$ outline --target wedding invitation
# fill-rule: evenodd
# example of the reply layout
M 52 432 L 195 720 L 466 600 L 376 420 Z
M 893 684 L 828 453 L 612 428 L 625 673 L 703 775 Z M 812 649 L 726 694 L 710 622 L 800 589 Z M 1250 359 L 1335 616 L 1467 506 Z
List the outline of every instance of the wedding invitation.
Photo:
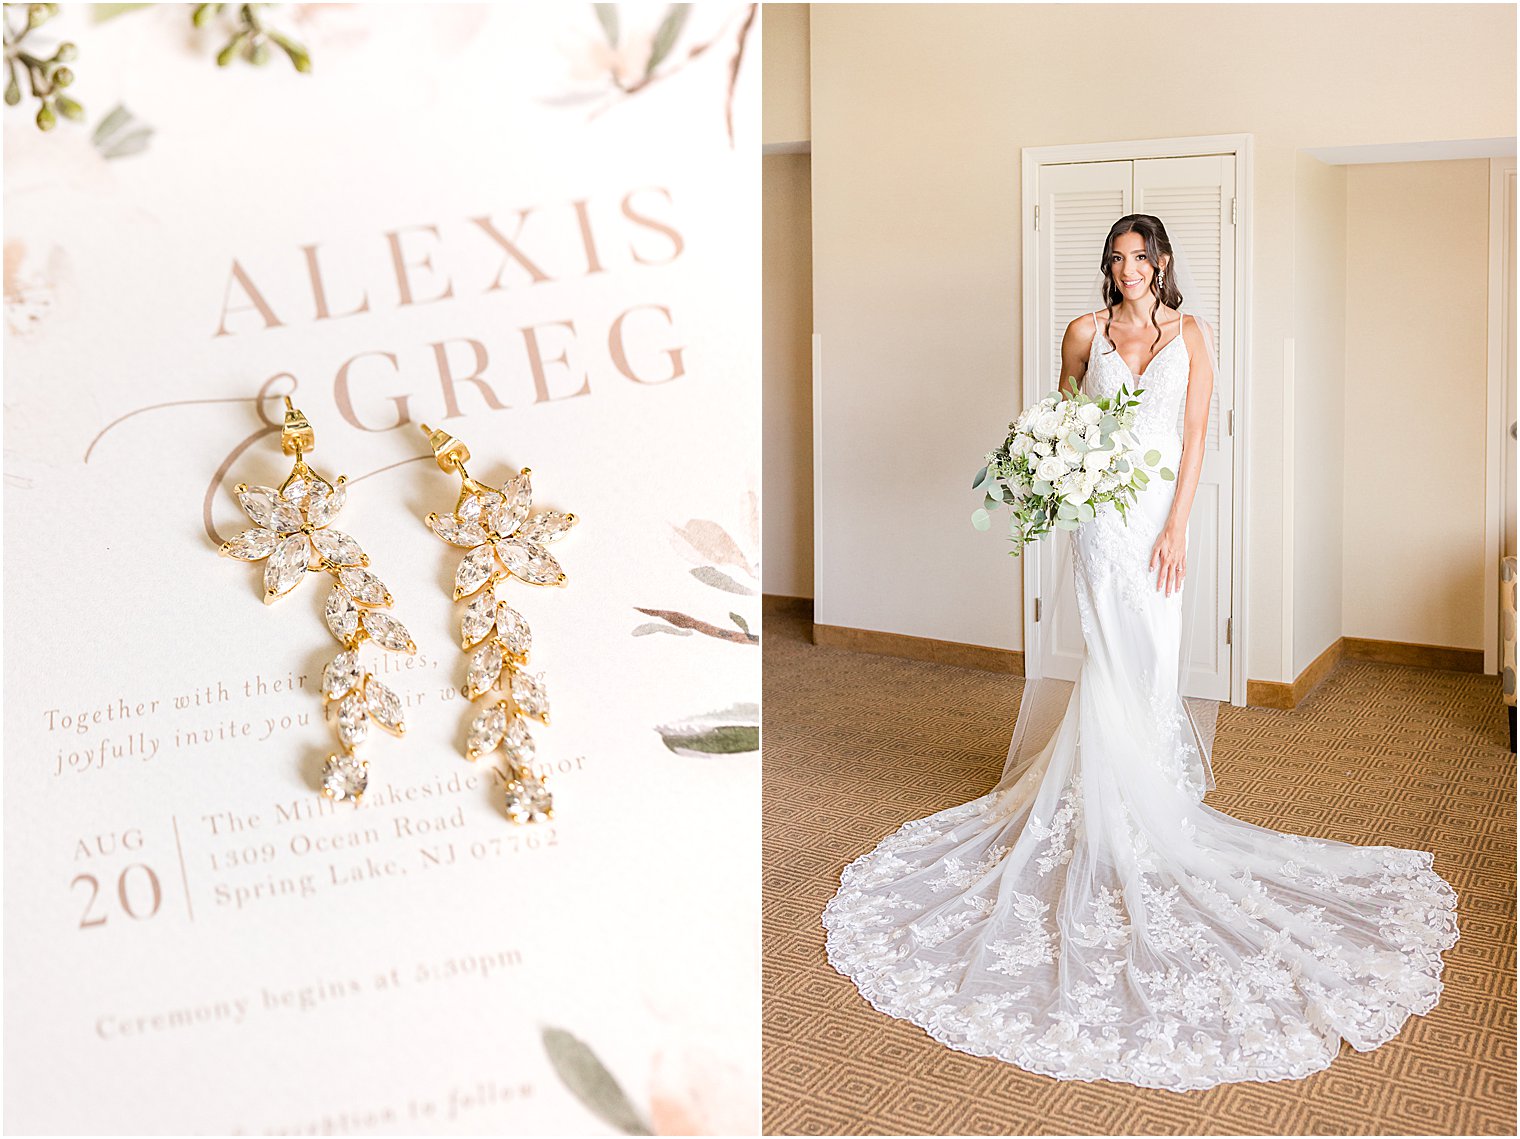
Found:
M 292 6 L 269 14 L 310 50 L 313 69 L 213 63 L 226 31 L 190 28 L 187 6 L 154 7 L 105 19 L 78 5 L 38 31 L 79 43 L 76 90 L 88 117 L 42 134 L 20 108 L 5 116 L 5 1127 L 23 1132 L 435 1133 L 745 1133 L 758 1129 L 759 272 L 758 35 L 751 7 L 539 5 Z M 556 817 L 530 826 L 508 821 L 489 757 L 470 763 L 454 574 L 459 558 L 422 520 L 453 508 L 459 481 L 435 465 L 422 422 L 468 444 L 471 474 L 492 486 L 531 466 L 535 504 L 580 518 L 553 550 L 567 577 L 564 588 L 503 587 L 534 631 L 530 669 L 542 673 L 554 714 L 535 734 Z M 338 527 L 363 546 L 418 650 L 413 656 L 364 648 L 366 663 L 405 706 L 406 736 L 366 742 L 370 787 L 358 805 L 319 795 L 320 763 L 336 742 L 321 703 L 321 670 L 339 648 L 323 621 L 321 580 L 264 605 L 262 567 L 216 554 L 246 525 L 233 486 L 279 484 L 292 465 L 278 444 L 285 395 L 311 420 L 314 469 L 349 484 Z M 147 145 L 121 146 L 92 128 L 115 107 Z

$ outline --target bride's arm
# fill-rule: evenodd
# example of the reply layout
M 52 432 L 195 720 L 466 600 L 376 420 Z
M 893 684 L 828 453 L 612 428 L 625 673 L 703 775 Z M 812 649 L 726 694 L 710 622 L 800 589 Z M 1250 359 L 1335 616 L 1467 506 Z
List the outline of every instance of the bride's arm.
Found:
M 1062 364 L 1058 384 L 1063 398 L 1069 398 L 1077 392 L 1086 371 L 1088 354 L 1092 346 L 1092 316 L 1085 314 L 1070 322 L 1064 334 L 1061 348 Z
M 1169 514 L 1152 552 L 1150 568 L 1158 573 L 1157 588 L 1169 594 L 1181 590 L 1185 571 L 1185 543 L 1187 523 L 1201 472 L 1215 375 L 1210 353 L 1197 322 L 1192 320 L 1183 327 L 1190 363 L 1184 415 L 1183 444 L 1177 477 L 1177 484 Z

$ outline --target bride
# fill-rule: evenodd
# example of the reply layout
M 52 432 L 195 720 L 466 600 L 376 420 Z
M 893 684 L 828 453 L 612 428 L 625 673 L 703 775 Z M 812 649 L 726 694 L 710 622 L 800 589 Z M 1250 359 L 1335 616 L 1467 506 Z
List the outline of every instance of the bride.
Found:
M 849 866 L 823 915 L 829 960 L 880 1011 L 913 1022 L 950 1047 L 1063 1079 L 1104 1079 L 1173 1090 L 1304 1077 L 1331 1064 L 1343 1040 L 1364 1051 L 1391 1040 L 1409 1016 L 1430 1011 L 1441 994 L 1442 953 L 1457 941 L 1455 892 L 1433 869 L 1429 853 L 1384 846 L 1362 847 L 1270 831 L 1223 814 L 1201 803 L 1211 783 L 1207 735 L 1179 691 L 1187 522 L 1201 468 L 1214 376 L 1212 330 L 1184 305 L 1174 268 L 1185 270 L 1158 218 L 1130 214 L 1113 225 L 1102 252 L 1102 305 L 1070 322 L 1062 344 L 1063 376 L 1081 376 L 1087 396 L 1111 396 L 1123 384 L 1144 388 L 1133 432 L 1176 473 L 1175 483 L 1154 477 L 1124 520 L 1108 509 L 1070 533 L 1077 617 L 1086 651 L 1075 683 L 1027 680 L 1003 778 L 982 797 L 907 824 Z

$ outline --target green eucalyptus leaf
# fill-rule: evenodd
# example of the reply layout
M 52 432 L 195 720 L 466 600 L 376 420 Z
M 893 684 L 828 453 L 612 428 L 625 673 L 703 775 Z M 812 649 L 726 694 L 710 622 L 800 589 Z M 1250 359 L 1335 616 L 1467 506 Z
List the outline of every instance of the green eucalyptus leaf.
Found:
M 1155 449 L 1150 449 L 1145 452 L 1143 459 L 1146 465 L 1151 466 L 1155 466 L 1161 461 L 1161 453 Z
M 987 465 L 983 465 L 978 471 L 974 478 L 972 485 L 972 489 L 980 488 L 987 476 L 989 468 Z
M 651 1135 L 652 1130 L 614 1077 L 586 1044 L 565 1030 L 547 1026 L 541 1030 L 542 1044 L 556 1074 L 565 1087 L 583 1106 L 616 1131 L 628 1135 Z
M 1158 472 L 1161 478 L 1169 481 L 1175 479 L 1175 474 L 1172 470 L 1163 467 Z
M 979 507 L 972 512 L 971 519 L 973 527 L 981 532 L 990 529 L 991 519 L 987 509 Z
M 619 28 L 618 5 L 609 3 L 598 3 L 593 5 L 594 10 L 609 44 L 613 47 L 618 46 L 619 38 Z
M 673 48 L 690 12 L 691 4 L 672 4 L 667 8 L 667 13 L 656 32 L 651 47 L 651 51 L 645 69 L 646 75 L 652 74 L 665 59 Z

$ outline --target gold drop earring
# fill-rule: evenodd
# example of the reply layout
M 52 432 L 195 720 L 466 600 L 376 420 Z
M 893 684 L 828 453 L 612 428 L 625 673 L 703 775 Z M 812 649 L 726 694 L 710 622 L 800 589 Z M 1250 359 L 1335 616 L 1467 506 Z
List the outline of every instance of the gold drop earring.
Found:
M 367 788 L 368 766 L 354 751 L 367 737 L 371 723 L 398 737 L 406 732 L 400 696 L 360 667 L 360 646 L 367 640 L 393 652 L 415 653 L 416 647 L 404 626 L 384 610 L 394 601 L 382 581 L 367 568 L 370 562 L 353 537 L 328 527 L 347 499 L 346 477 L 329 482 L 308 465 L 304 456 L 314 449 L 314 433 L 306 418 L 286 396 L 281 451 L 295 457 L 294 469 L 278 489 L 240 484 L 234 489 L 240 505 L 255 525 L 219 547 L 222 554 L 245 561 L 264 561 L 264 602 L 268 604 L 292 591 L 308 572 L 328 572 L 335 582 L 325 604 L 325 623 L 343 648 L 324 670 L 321 682 L 325 716 L 335 723 L 341 750 L 327 756 L 321 775 L 321 791 L 328 799 L 359 801 Z
M 473 480 L 464 467 L 471 455 L 462 441 L 424 424 L 420 428 L 427 437 L 440 470 L 460 476 L 460 493 L 451 514 L 430 513 L 425 520 L 432 531 L 448 543 L 468 550 L 455 572 L 454 600 L 469 599 L 461 617 L 461 647 L 470 655 L 463 693 L 471 702 L 490 696 L 489 703 L 471 719 L 465 753 L 472 762 L 501 748 L 506 766 L 494 771 L 504 790 L 506 816 L 516 824 L 553 819 L 553 799 L 544 775 L 533 767 L 537 747 L 525 721 L 549 722 L 548 702 L 541 676 L 522 671 L 531 649 L 531 630 L 520 613 L 496 596 L 496 586 L 512 577 L 532 585 L 564 585 L 565 575 L 545 544 L 562 538 L 577 521 L 576 515 L 544 510 L 532 514 L 531 469 L 525 468 L 498 489 Z

